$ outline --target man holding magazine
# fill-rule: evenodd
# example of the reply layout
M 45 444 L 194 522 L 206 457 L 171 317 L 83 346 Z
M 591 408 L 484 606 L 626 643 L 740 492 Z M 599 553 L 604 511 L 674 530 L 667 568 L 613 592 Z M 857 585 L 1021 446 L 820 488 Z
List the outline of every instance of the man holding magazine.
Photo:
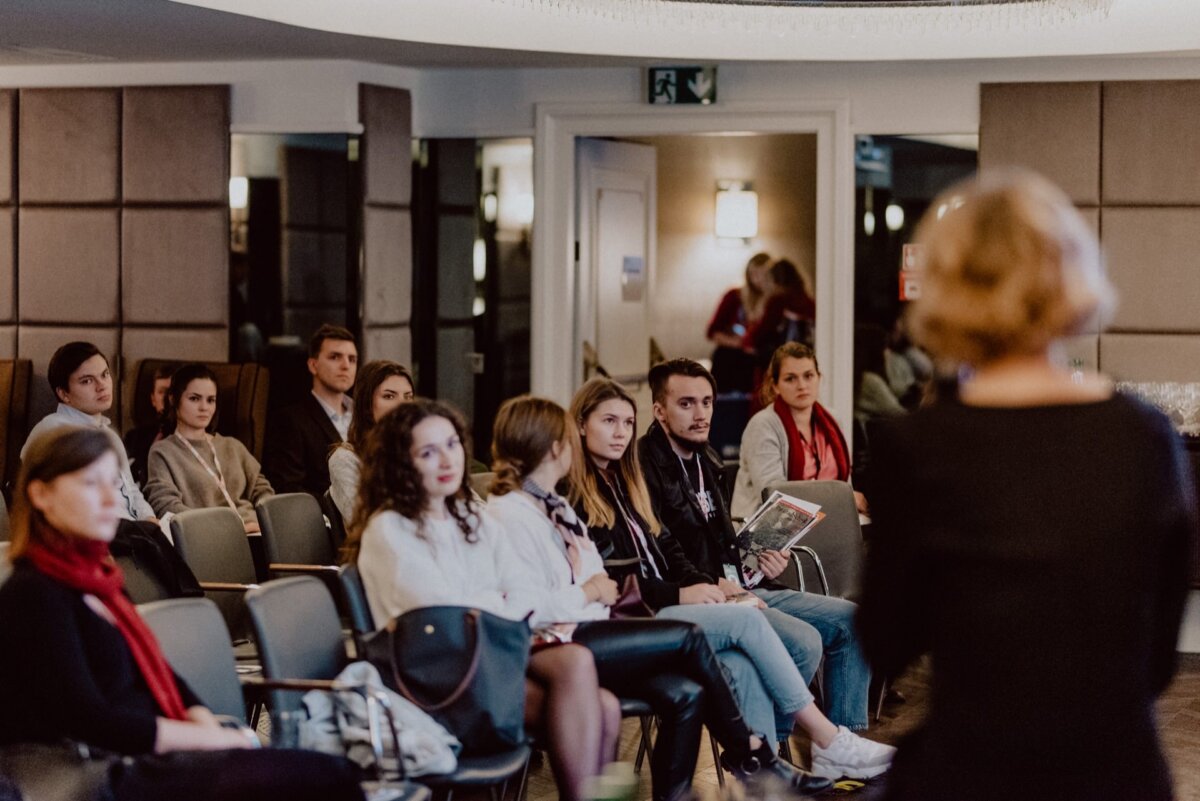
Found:
M 721 460 L 708 443 L 716 387 L 714 378 L 701 364 L 688 359 L 676 359 L 653 366 L 649 373 L 655 420 L 638 443 L 641 464 L 656 515 L 681 545 L 693 565 L 718 583 L 728 598 L 747 590 L 742 585 L 742 557 L 735 542 L 735 528 L 730 516 Z M 854 730 L 866 729 L 870 671 L 863 657 L 854 627 L 855 604 L 850 601 L 782 588 L 772 582 L 787 568 L 788 557 L 780 552 L 765 551 L 758 556 L 758 566 L 765 578 L 752 592 L 767 606 L 764 612 L 806 679 L 810 681 L 823 651 L 826 714 L 833 723 Z

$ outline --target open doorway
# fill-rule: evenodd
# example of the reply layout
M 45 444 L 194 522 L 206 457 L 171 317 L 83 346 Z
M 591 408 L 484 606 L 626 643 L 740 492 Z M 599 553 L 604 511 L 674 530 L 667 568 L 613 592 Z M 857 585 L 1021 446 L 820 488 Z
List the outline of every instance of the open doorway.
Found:
M 640 420 L 648 421 L 650 401 L 645 374 L 654 361 L 684 356 L 707 364 L 719 379 L 711 442 L 725 458 L 736 458 L 743 428 L 756 407 L 754 393 L 765 362 L 781 337 L 812 342 L 816 252 L 817 136 L 811 133 L 719 133 L 631 137 L 621 140 L 577 139 L 578 329 L 584 352 L 584 379 L 597 371 L 621 381 L 637 398 Z M 748 262 L 757 256 L 751 287 L 745 286 Z M 781 305 L 774 301 L 796 294 L 800 301 Z M 771 275 L 791 276 L 774 283 Z M 781 314 L 763 315 L 767 307 Z

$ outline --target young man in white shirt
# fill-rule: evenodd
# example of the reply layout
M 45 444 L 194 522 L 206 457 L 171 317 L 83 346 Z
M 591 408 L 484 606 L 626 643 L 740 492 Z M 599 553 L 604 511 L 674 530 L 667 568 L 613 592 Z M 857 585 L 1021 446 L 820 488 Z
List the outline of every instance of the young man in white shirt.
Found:
M 111 439 L 120 463 L 121 483 L 121 516 L 126 519 L 155 521 L 153 510 L 146 501 L 132 476 L 128 457 L 124 445 L 105 414 L 111 409 L 114 395 L 113 380 L 107 359 L 93 343 L 76 341 L 62 346 L 52 355 L 48 368 L 48 381 L 59 402 L 56 411 L 48 415 L 32 428 L 21 453 L 23 458 L 31 443 L 48 431 L 67 425 L 74 425 L 101 428 Z

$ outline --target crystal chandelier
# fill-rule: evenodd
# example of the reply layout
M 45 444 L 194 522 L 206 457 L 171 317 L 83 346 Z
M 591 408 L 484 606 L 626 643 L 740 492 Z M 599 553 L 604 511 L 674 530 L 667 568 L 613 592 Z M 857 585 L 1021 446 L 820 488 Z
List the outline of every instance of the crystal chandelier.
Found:
M 1099 20 L 1107 16 L 1115 0 L 489 0 L 495 4 L 555 16 L 637 26 L 642 29 L 663 26 L 669 30 L 711 31 L 734 30 L 746 33 L 794 34 L 801 35 L 835 31 L 839 32 L 906 35 L 928 33 L 984 33 L 997 30 L 1045 28 Z

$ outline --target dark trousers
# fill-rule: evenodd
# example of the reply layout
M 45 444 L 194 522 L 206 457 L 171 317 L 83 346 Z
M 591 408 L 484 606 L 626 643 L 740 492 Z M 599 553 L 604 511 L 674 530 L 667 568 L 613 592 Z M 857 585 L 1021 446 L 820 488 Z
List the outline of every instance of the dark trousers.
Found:
M 573 639 L 593 652 L 601 686 L 619 696 L 643 700 L 651 706 L 661 722 L 651 761 L 654 801 L 671 801 L 689 790 L 695 769 L 702 725 L 706 725 L 724 747 L 738 754 L 747 751 L 751 734 L 711 647 L 698 626 L 681 621 L 642 619 L 586 622 L 578 626 Z

